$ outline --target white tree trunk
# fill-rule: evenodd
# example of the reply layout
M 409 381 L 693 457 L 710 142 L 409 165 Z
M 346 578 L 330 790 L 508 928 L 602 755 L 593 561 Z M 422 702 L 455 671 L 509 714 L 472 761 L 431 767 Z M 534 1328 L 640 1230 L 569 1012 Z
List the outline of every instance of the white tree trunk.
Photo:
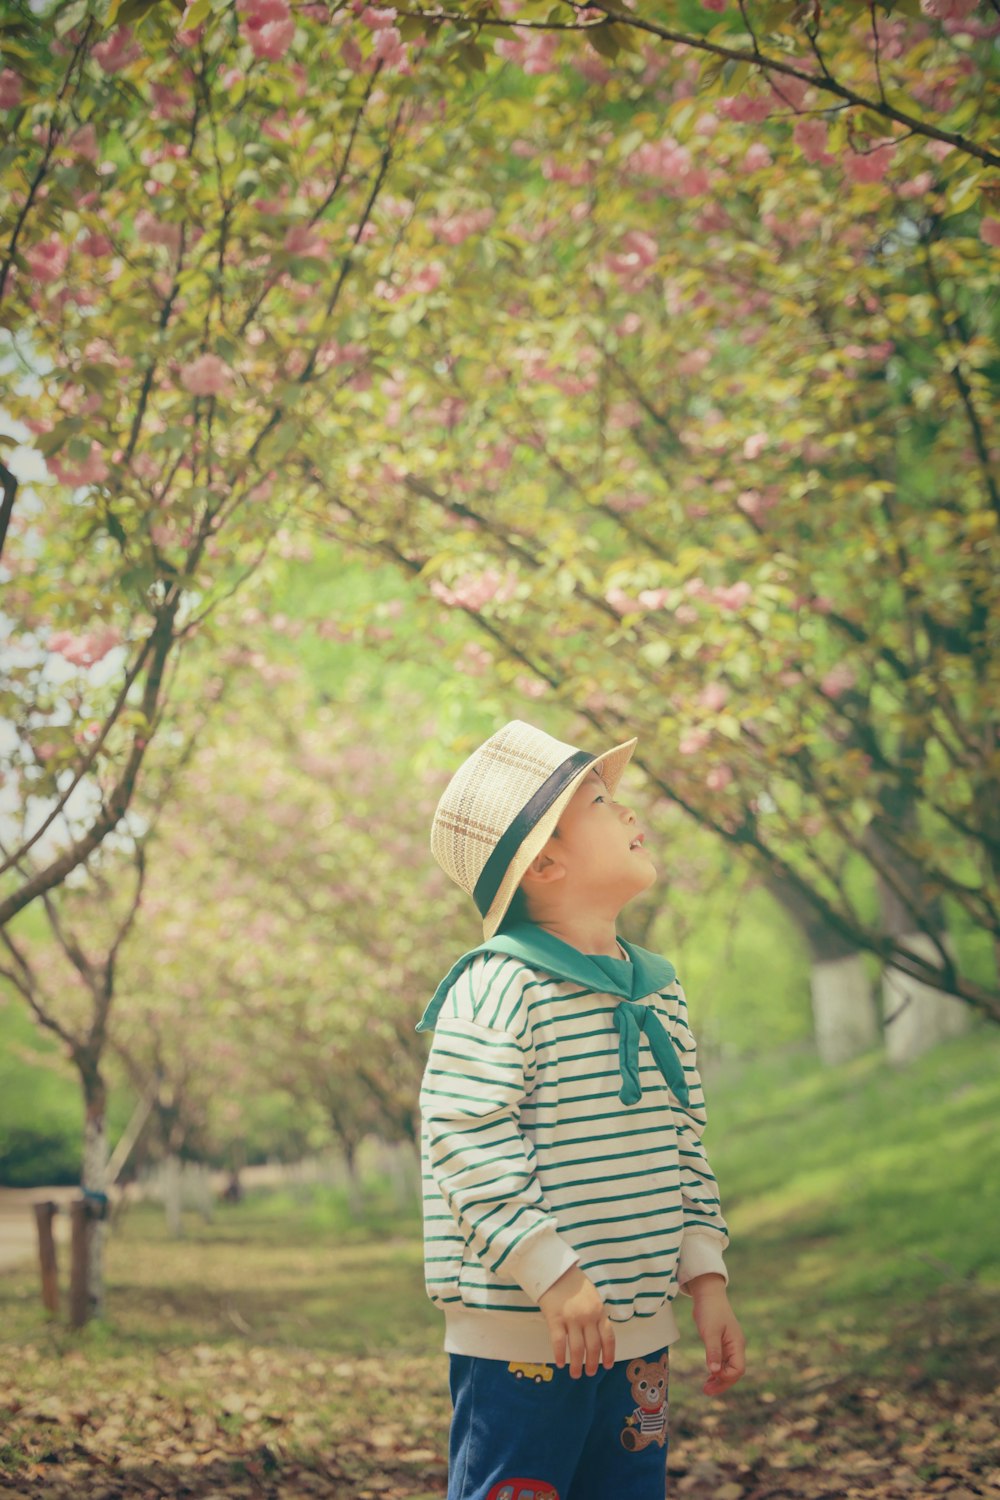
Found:
M 842 957 L 813 961 L 810 979 L 816 1045 L 821 1062 L 829 1066 L 845 1062 L 877 1046 L 880 1039 L 880 1029 L 874 994 L 860 955 L 853 953 Z
M 84 1126 L 82 1186 L 90 1193 L 106 1194 L 108 1186 L 108 1149 L 105 1117 L 103 1109 L 87 1108 Z M 89 1218 L 87 1235 L 88 1245 L 87 1263 L 88 1317 L 102 1317 L 104 1308 L 104 1252 L 107 1229 L 107 1219 Z
M 165 1158 L 162 1169 L 163 1198 L 168 1234 L 173 1238 L 180 1238 L 183 1234 L 182 1211 L 182 1171 L 180 1157 L 172 1153 Z
M 964 1033 L 971 1023 L 971 1008 L 963 1002 L 895 968 L 887 967 L 883 974 L 882 991 L 887 1056 L 894 1065 L 906 1064 L 943 1041 Z M 907 950 L 935 962 L 941 961 L 933 941 L 924 933 L 910 933 L 896 940 Z M 950 957 L 955 957 L 950 935 L 941 934 L 941 944 Z

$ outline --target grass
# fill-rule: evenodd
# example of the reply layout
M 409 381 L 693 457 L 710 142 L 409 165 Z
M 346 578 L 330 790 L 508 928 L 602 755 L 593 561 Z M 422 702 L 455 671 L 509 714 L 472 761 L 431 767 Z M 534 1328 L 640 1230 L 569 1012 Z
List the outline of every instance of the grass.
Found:
M 711 1078 L 709 1147 L 731 1223 L 733 1299 L 748 1334 L 751 1370 L 723 1403 L 700 1396 L 701 1353 L 682 1308 L 683 1341 L 673 1361 L 671 1468 L 683 1492 L 712 1494 L 726 1482 L 748 1496 L 914 1495 L 947 1478 L 974 1495 L 991 1495 L 989 1473 L 1000 1475 L 995 1364 L 1000 1282 L 993 1241 L 1000 1203 L 995 1124 L 1000 1104 L 1000 1034 L 985 1028 L 896 1073 L 874 1055 L 833 1071 L 794 1054 Z M 28 1496 L 184 1494 L 384 1496 L 426 1500 L 443 1495 L 448 1404 L 439 1318 L 423 1294 L 418 1220 L 377 1189 L 369 1192 L 363 1222 L 352 1221 L 342 1197 L 331 1191 L 282 1190 L 220 1207 L 212 1224 L 190 1218 L 183 1241 L 168 1240 L 160 1212 L 142 1204 L 129 1210 L 110 1244 L 108 1318 L 75 1335 L 44 1320 L 31 1268 L 0 1280 L 0 1486 Z

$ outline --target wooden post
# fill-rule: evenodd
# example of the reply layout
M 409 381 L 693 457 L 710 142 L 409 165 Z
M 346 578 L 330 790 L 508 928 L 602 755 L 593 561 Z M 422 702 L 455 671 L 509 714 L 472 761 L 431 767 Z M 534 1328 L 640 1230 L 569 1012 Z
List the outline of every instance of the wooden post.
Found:
M 72 1202 L 70 1206 L 71 1220 L 71 1264 L 69 1318 L 70 1326 L 75 1329 L 83 1327 L 88 1319 L 89 1309 L 88 1267 L 89 1255 L 90 1218 L 89 1205 L 85 1199 L 81 1198 Z
M 58 1315 L 58 1283 L 56 1251 L 53 1232 L 53 1217 L 58 1210 L 55 1201 L 37 1202 L 34 1206 L 37 1228 L 43 1304 L 53 1318 Z

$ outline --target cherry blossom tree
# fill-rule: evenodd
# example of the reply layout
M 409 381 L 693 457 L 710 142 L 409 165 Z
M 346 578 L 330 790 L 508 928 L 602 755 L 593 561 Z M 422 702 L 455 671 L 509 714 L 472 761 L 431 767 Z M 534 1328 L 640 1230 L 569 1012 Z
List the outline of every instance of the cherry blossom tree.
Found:
M 50 466 L 57 504 L 23 508 L 5 480 L 23 658 L 3 706 L 21 730 L 7 776 L 59 816 L 87 777 L 99 792 L 65 849 L 6 888 L 3 922 L 100 846 L 129 803 L 161 707 L 174 651 L 250 573 L 283 522 L 308 523 L 419 578 L 439 609 L 464 614 L 489 641 L 459 656 L 557 701 L 608 734 L 637 723 L 651 783 L 764 871 L 825 962 L 871 951 L 894 973 L 997 1015 L 996 961 L 948 947 L 955 923 L 997 944 L 996 611 L 995 254 L 1000 228 L 989 100 L 996 10 L 964 0 L 903 0 L 889 7 L 680 4 L 671 24 L 616 6 L 299 7 L 277 0 L 126 10 L 75 0 L 48 30 L 20 22 L 0 80 L 13 122 L 15 219 L 0 266 L 0 311 L 16 376 L 10 408 Z M 98 717 L 87 694 L 70 716 L 31 655 L 65 631 L 74 655 L 98 652 L 114 630 L 127 660 Z

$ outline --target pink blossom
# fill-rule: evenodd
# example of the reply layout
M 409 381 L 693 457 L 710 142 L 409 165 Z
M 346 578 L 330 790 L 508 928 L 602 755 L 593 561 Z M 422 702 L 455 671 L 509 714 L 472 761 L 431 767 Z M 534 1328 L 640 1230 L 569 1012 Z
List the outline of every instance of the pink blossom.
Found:
M 284 249 L 292 255 L 319 258 L 327 258 L 330 249 L 323 237 L 311 224 L 301 224 L 294 226 L 287 231 L 283 241 Z
M 470 642 L 465 645 L 457 663 L 459 669 L 469 676 L 480 677 L 484 675 L 493 664 L 493 656 L 487 649 L 475 642 Z
M 549 156 L 541 162 L 541 174 L 546 181 L 562 182 L 574 187 L 583 187 L 592 180 L 593 172 L 591 164 L 587 162 L 576 163 L 561 161 Z
M 870 184 L 881 182 L 885 177 L 891 164 L 893 142 L 874 144 L 866 153 L 848 152 L 842 159 L 842 164 L 845 175 L 857 184 Z
M 451 588 L 435 579 L 430 586 L 431 593 L 443 603 L 450 607 L 459 607 L 477 614 L 488 602 L 504 603 L 509 601 L 517 590 L 517 576 L 510 573 L 503 575 L 489 567 L 480 574 L 468 573 L 459 578 Z
M 342 345 L 336 341 L 330 341 L 321 346 L 319 353 L 321 359 L 330 366 L 335 366 L 355 364 L 364 359 L 365 352 L 362 346 L 354 341 Z
M 240 7 L 243 17 L 240 29 L 241 35 L 250 45 L 255 57 L 275 62 L 285 55 L 294 37 L 295 25 L 287 0 L 242 0 Z
M 717 111 L 728 119 L 742 123 L 759 122 L 765 120 L 770 115 L 774 102 L 773 97 L 755 97 L 745 94 L 720 100 L 716 106 Z
M 649 496 L 638 492 L 625 492 L 620 494 L 609 496 L 605 503 L 608 508 L 618 514 L 625 514 L 642 509 L 649 503 Z
M 341 57 L 344 64 L 352 73 L 360 73 L 364 60 L 360 47 L 354 35 L 349 32 L 345 37 L 341 49 Z
M 538 699 L 544 696 L 549 690 L 549 684 L 541 678 L 529 676 L 525 674 L 519 674 L 514 681 L 514 686 L 525 698 Z
M 555 64 L 555 54 L 558 43 L 555 33 L 536 31 L 525 36 L 517 35 L 512 40 L 502 40 L 494 43 L 494 49 L 497 55 L 518 65 L 527 75 L 542 75 L 551 71 Z
M 671 137 L 666 137 L 658 142 L 644 144 L 633 153 L 628 162 L 630 171 L 655 178 L 672 197 L 696 196 L 706 192 L 709 186 L 709 177 L 706 169 L 694 167 L 690 151 Z
M 686 625 L 696 623 L 698 619 L 698 614 L 696 609 L 688 603 L 683 603 L 678 606 L 674 612 L 674 619 L 680 624 Z
M 603 60 L 591 51 L 586 51 L 573 56 L 571 60 L 574 67 L 587 82 L 601 88 L 608 83 L 612 76 L 611 70 Z
M 687 376 L 696 375 L 702 372 L 710 362 L 712 357 L 711 351 L 703 346 L 681 356 L 677 363 L 677 369 L 679 373 Z
M 722 765 L 711 768 L 705 777 L 705 784 L 711 791 L 722 791 L 733 781 L 733 774 L 729 766 Z
M 630 312 L 625 315 L 617 326 L 615 331 L 621 336 L 628 337 L 638 333 L 642 327 L 642 319 L 638 313 Z
M 181 230 L 179 225 L 171 224 L 160 221 L 149 210 L 141 210 L 135 215 L 134 226 L 137 238 L 144 243 L 163 246 L 176 255 L 179 250 L 181 241 Z
M 95 665 L 121 643 L 121 633 L 111 626 L 107 626 L 80 635 L 67 631 L 54 632 L 48 641 L 49 649 L 74 665 L 88 667 Z
M 109 38 L 94 45 L 91 53 L 106 74 L 116 73 L 141 56 L 141 48 L 132 42 L 132 36 L 130 28 L 123 26 L 116 29 Z
M 433 292 L 440 286 L 444 273 L 444 265 L 437 260 L 429 263 L 414 274 L 408 285 L 408 290 L 421 294 L 429 294 Z
M 629 279 L 644 271 L 654 264 L 659 255 L 659 246 L 652 236 L 641 231 L 635 230 L 627 232 L 622 238 L 620 251 L 606 255 L 606 262 L 609 268 L 622 279 Z
M 832 700 L 840 697 L 854 686 L 856 682 L 856 675 L 852 668 L 846 663 L 839 663 L 823 676 L 820 683 L 820 690 Z
M 294 38 L 295 30 L 294 20 L 290 17 L 286 20 L 268 22 L 258 28 L 250 30 L 247 38 L 256 57 L 270 61 L 280 60 L 288 50 Z
M 373 57 L 383 64 L 384 68 L 391 71 L 401 67 L 407 60 L 408 55 L 406 46 L 398 28 L 390 26 L 376 31 L 373 52 Z
M 222 359 L 212 353 L 204 353 L 181 368 L 180 380 L 185 389 L 195 396 L 208 396 L 224 394 L 229 390 L 232 382 L 232 372 Z
M 768 507 L 761 492 L 755 489 L 748 489 L 739 494 L 736 501 L 737 507 L 752 519 L 759 522 L 762 518 Z
M 978 0 L 921 0 L 921 9 L 924 14 L 935 20 L 944 21 L 965 20 L 977 9 Z
M 773 159 L 766 145 L 756 142 L 749 147 L 744 158 L 744 166 L 747 171 L 751 172 L 769 167 L 773 164 Z
M 752 586 L 743 579 L 729 586 L 718 586 L 712 590 L 711 596 L 715 603 L 728 610 L 736 610 L 743 607 L 752 597 Z
M 105 236 L 99 233 L 91 232 L 84 236 L 79 243 L 79 248 L 84 254 L 94 257 L 106 256 L 111 254 L 114 248 L 111 241 Z
M 483 231 L 491 225 L 495 217 L 495 212 L 489 208 L 470 210 L 428 220 L 429 227 L 437 238 L 452 246 L 463 243 L 470 235 Z
M 662 609 L 667 605 L 669 598 L 669 591 L 663 587 L 655 589 L 647 589 L 641 590 L 638 596 L 638 603 L 642 609 L 651 611 Z
M 703 8 L 720 13 L 724 11 L 728 0 L 702 0 Z
M 22 98 L 23 84 L 22 80 L 16 72 L 8 67 L 0 71 L 0 109 L 11 110 L 19 106 Z
M 768 437 L 766 433 L 758 432 L 747 437 L 743 445 L 743 456 L 749 460 L 756 459 L 768 444 Z
M 678 749 L 679 753 L 686 756 L 695 755 L 705 749 L 710 742 L 711 736 L 710 731 L 703 729 L 694 729 L 686 732 L 678 742 Z
M 394 27 L 398 14 L 396 9 L 391 7 L 381 8 L 376 8 L 368 6 L 360 12 L 359 20 L 373 30 L 387 29 Z
M 797 110 L 801 109 L 811 86 L 804 81 L 784 74 L 780 75 L 775 74 L 771 78 L 770 83 L 773 105 Z
M 901 198 L 910 199 L 924 196 L 934 185 L 934 179 L 932 173 L 928 171 L 922 171 L 912 178 L 900 184 L 897 190 Z
M 108 476 L 109 470 L 103 456 L 103 451 L 96 440 L 92 440 L 89 454 L 84 460 L 73 463 L 64 462 L 53 456 L 46 459 L 47 468 L 59 482 L 73 488 L 85 485 L 102 483 Z
M 608 410 L 607 423 L 609 432 L 630 431 L 640 425 L 642 414 L 641 409 L 637 403 L 630 400 L 612 402 Z M 641 505 L 646 503 L 646 498 L 641 496 L 629 508 L 637 508 Z
M 640 612 L 640 606 L 637 598 L 629 594 L 619 586 L 611 586 L 604 595 L 606 601 L 617 614 L 621 616 L 631 613 Z
M 979 232 L 984 243 L 993 247 L 1000 247 L 1000 218 L 993 216 L 987 216 L 982 219 Z
M 75 156 L 93 162 L 97 161 L 99 152 L 96 131 L 93 124 L 88 124 L 76 131 L 68 143 L 70 148 Z
M 45 283 L 57 280 L 65 271 L 69 258 L 69 248 L 54 235 L 25 251 L 25 257 L 30 273 L 35 280 Z
M 153 82 L 149 85 L 154 104 L 153 115 L 158 118 L 165 119 L 173 118 L 185 111 L 186 101 L 183 95 L 176 90 L 165 84 Z
M 707 684 L 698 695 L 697 702 L 711 712 L 719 712 L 729 700 L 730 694 L 728 687 L 722 682 L 713 681 Z

